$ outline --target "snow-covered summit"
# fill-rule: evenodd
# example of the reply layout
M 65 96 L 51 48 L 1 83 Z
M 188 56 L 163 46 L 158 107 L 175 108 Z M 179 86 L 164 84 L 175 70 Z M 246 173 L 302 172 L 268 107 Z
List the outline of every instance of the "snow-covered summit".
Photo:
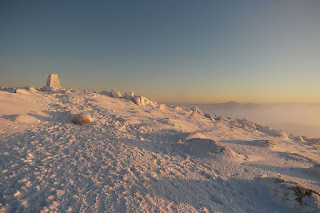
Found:
M 0 92 L 0 212 L 157 212 L 319 212 L 320 170 L 320 148 L 319 141 L 305 137 L 300 140 L 295 136 L 250 122 L 245 119 L 231 119 L 203 113 L 195 107 L 191 110 L 182 107 L 166 107 L 148 99 L 143 96 L 130 93 L 123 96 L 118 91 L 106 92 L 99 92 L 68 90 L 44 91 L 34 90 L 19 91 L 3 88 Z M 93 119 L 88 123 L 79 126 L 71 122 L 73 116 L 84 114 Z

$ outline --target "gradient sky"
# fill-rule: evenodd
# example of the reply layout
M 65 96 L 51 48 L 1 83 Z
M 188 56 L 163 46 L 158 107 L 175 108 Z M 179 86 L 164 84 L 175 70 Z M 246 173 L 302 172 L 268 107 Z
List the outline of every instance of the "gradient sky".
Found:
M 320 103 L 320 1 L 299 0 L 239 1 L 188 0 L 130 1 L 97 1 L 67 0 L 15 1 L 9 0 L 0 2 L 0 85 L 7 87 L 29 86 L 40 87 L 45 84 L 49 73 L 58 73 L 63 87 L 76 89 L 133 91 L 160 102 L 201 103 L 211 103 L 229 101 L 247 102 Z

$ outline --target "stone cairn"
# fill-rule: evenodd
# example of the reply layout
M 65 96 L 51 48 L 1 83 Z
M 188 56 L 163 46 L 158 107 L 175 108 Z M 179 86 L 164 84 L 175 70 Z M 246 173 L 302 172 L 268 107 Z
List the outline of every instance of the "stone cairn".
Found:
M 60 82 L 58 76 L 58 74 L 50 74 L 48 77 L 48 79 L 46 85 L 43 89 L 46 91 L 56 90 L 60 90 L 61 89 Z

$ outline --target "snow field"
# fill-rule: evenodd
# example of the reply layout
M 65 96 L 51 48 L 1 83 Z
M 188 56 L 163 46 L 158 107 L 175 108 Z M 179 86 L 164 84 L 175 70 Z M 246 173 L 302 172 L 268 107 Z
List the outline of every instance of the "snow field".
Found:
M 265 128 L 245 120 L 236 120 L 215 116 L 206 116 L 195 108 L 191 110 L 180 107 L 160 107 L 154 102 L 141 106 L 133 103 L 131 99 L 110 97 L 110 92 L 70 91 L 61 91 L 33 92 L 27 94 L 0 92 L 1 107 L 0 160 L 0 211 L 12 212 L 157 212 L 319 212 L 319 200 L 316 193 L 302 197 L 303 203 L 296 199 L 295 192 L 286 187 L 277 191 L 277 179 L 289 184 L 297 184 L 303 188 L 319 191 L 319 146 L 313 142 L 300 142 L 280 131 Z M 72 114 L 88 112 L 95 120 L 87 124 L 77 125 L 71 123 Z M 13 115 L 34 117 L 38 122 L 25 123 L 13 118 Z M 290 196 L 289 202 L 283 202 L 286 198 L 288 192 Z

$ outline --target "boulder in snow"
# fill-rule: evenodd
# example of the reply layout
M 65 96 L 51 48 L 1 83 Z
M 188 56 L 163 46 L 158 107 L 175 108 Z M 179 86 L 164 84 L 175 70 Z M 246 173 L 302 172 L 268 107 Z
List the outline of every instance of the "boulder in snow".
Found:
M 195 116 L 197 113 L 196 112 L 192 112 L 190 116 L 191 117 L 195 117 Z
M 28 91 L 24 89 L 19 89 L 19 88 L 15 90 L 15 93 L 24 94 L 26 95 L 30 93 Z
M 267 146 L 273 146 L 277 144 L 272 140 L 266 139 L 268 140 L 254 140 L 252 141 L 258 144 L 256 145 Z
M 215 120 L 211 114 L 209 114 L 205 113 L 204 115 L 205 117 L 210 119 L 211 121 L 215 121 Z
M 201 111 L 197 106 L 193 106 L 195 107 L 191 108 L 191 112 L 192 111 L 195 113 L 202 115 L 204 115 Z
M 154 101 L 150 100 L 143 96 L 139 96 L 141 95 L 137 96 L 137 95 L 133 97 L 132 101 L 136 104 L 142 106 L 146 105 L 150 105 L 154 107 L 156 107 L 158 104 Z
M 133 98 L 133 102 L 138 105 L 142 105 L 141 102 L 140 96 L 134 96 Z
M 124 98 L 128 100 L 131 100 L 132 101 L 134 97 L 134 92 L 128 92 L 130 93 L 125 93 Z
M 183 110 L 187 112 L 190 112 L 190 109 L 187 107 L 183 105 L 178 106 Z
M 166 109 L 166 105 L 165 104 L 161 104 L 157 107 L 161 110 L 165 110 Z
M 91 116 L 87 113 L 80 113 L 80 114 L 73 116 L 71 120 L 73 123 L 81 125 L 91 122 L 92 120 Z
M 123 98 L 122 94 L 118 91 L 114 90 L 112 90 L 111 93 L 111 97 L 118 98 Z
M 273 140 L 269 140 L 269 139 L 265 141 L 265 144 L 269 145 L 267 146 L 276 145 L 274 141 Z
M 33 87 L 27 87 L 26 89 L 31 92 L 36 92 L 37 90 Z
M 143 96 L 134 96 L 133 98 L 133 102 L 138 105 L 142 105 L 140 106 L 146 105 L 146 98 Z

